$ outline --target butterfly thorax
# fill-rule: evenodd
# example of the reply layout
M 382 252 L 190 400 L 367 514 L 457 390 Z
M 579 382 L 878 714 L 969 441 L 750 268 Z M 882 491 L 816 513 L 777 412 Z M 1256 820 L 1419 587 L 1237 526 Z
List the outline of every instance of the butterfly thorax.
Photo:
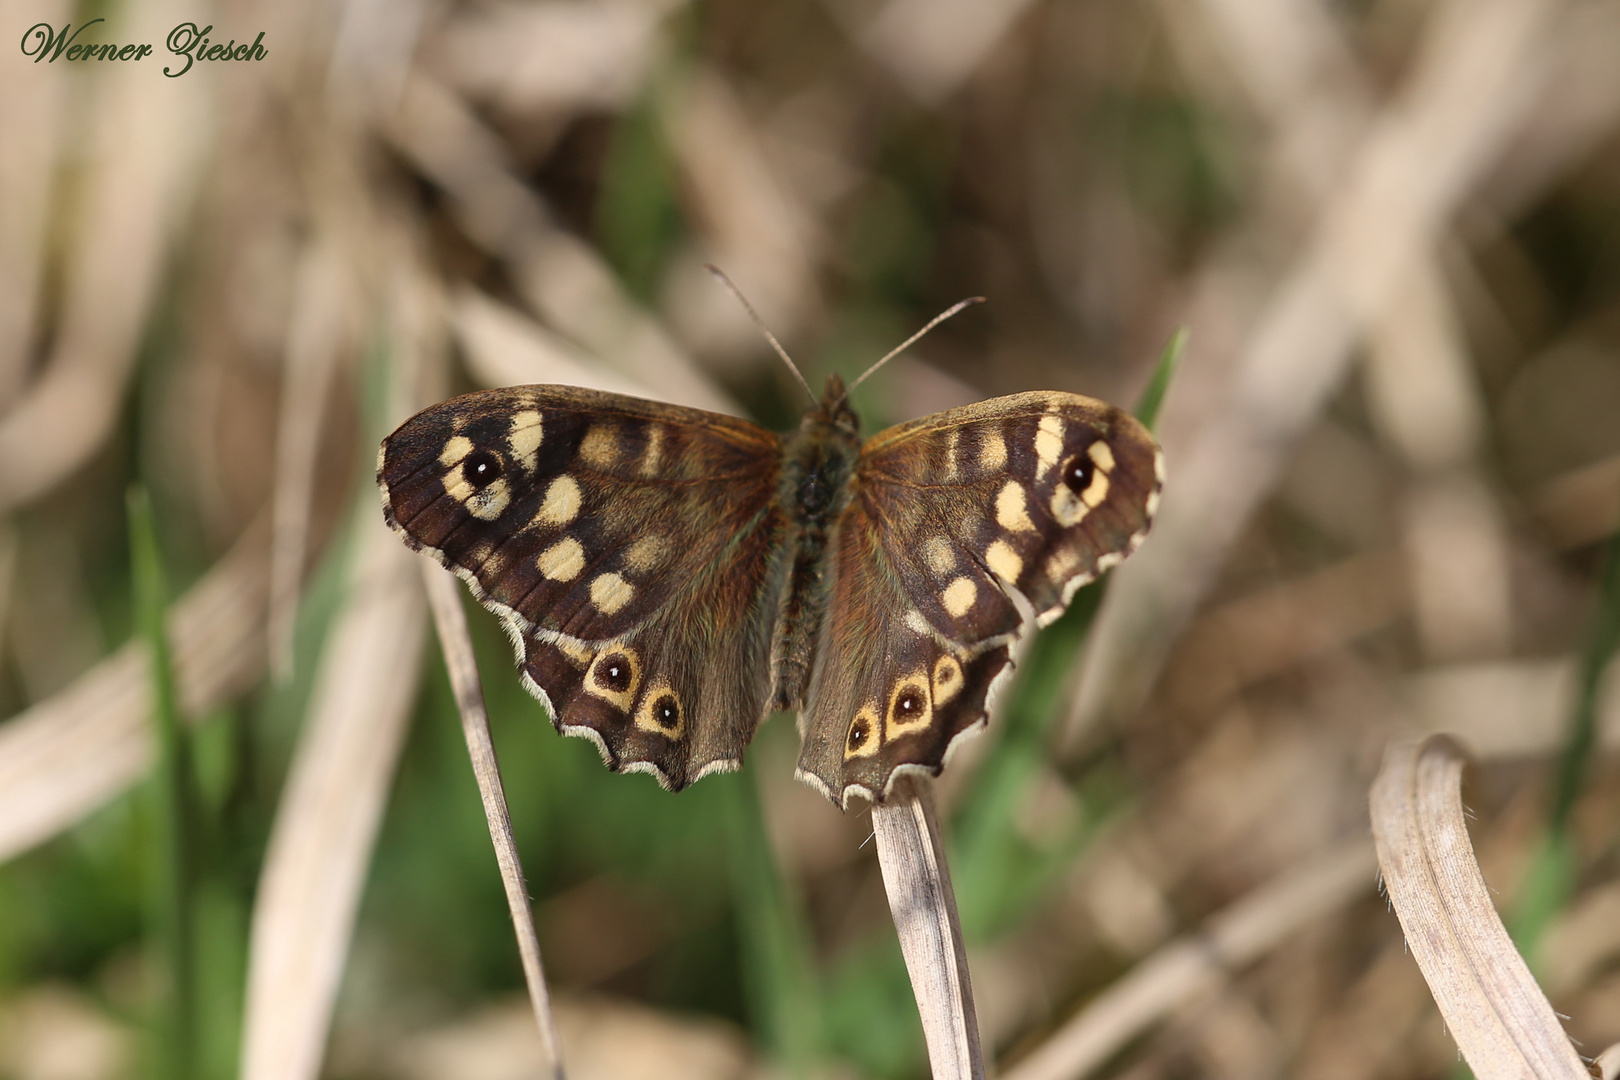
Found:
M 776 673 L 773 709 L 795 709 L 802 705 L 814 658 L 812 644 L 825 609 L 828 590 L 825 580 L 826 552 L 831 526 L 845 508 L 851 493 L 850 476 L 860 452 L 859 420 L 845 397 L 845 388 L 840 376 L 831 375 L 821 401 L 806 412 L 797 431 L 785 439 L 783 468 L 778 502 L 789 527 L 789 569 L 773 646 L 773 665 Z

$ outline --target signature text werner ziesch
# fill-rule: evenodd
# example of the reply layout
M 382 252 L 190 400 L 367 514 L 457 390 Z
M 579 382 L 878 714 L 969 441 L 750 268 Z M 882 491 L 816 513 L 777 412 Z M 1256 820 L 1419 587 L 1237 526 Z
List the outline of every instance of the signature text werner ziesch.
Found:
M 70 22 L 56 32 L 48 23 L 37 23 L 25 32 L 21 45 L 24 55 L 33 57 L 36 64 L 44 59 L 54 63 L 59 57 L 68 60 L 100 60 L 137 61 L 154 53 L 150 44 L 127 44 L 76 43 L 80 34 L 105 19 L 97 18 L 73 30 Z M 251 44 L 239 44 L 232 38 L 227 44 L 209 43 L 208 36 L 213 30 L 212 25 L 199 29 L 194 22 L 178 24 L 168 35 L 165 43 L 168 51 L 186 61 L 184 66 L 165 66 L 162 73 L 171 78 L 186 74 L 196 61 L 229 61 L 264 60 L 268 54 L 262 43 L 265 35 L 261 30 Z

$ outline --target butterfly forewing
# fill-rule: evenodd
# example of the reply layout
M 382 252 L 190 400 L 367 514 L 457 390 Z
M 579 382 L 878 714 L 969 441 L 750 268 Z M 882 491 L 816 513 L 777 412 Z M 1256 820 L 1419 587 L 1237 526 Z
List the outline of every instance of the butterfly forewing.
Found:
M 1042 625 L 1060 614 L 1078 587 L 1130 554 L 1146 535 L 1162 483 L 1159 449 L 1139 421 L 1105 403 L 1066 393 L 1028 393 L 968 406 L 879 432 L 862 449 L 848 506 L 836 525 L 832 585 L 807 702 L 801 773 L 840 802 L 856 791 L 881 799 L 897 770 L 908 766 L 937 773 L 954 738 L 983 721 L 993 681 L 1006 672 L 1022 619 L 1008 591 L 1027 597 Z
M 784 523 L 776 498 L 781 452 L 777 436 L 743 420 L 616 395 L 563 387 L 520 387 L 455 398 L 418 414 L 383 442 L 378 474 L 387 520 L 412 545 L 460 572 L 520 646 L 525 684 L 547 703 L 560 730 L 595 739 L 610 766 L 650 771 L 676 788 L 715 768 L 734 767 L 765 709 L 770 689 L 770 640 L 780 587 Z

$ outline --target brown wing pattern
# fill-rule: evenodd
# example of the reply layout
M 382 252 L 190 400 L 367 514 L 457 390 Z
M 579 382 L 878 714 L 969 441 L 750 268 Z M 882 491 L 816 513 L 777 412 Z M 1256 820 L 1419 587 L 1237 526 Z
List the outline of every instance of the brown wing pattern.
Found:
M 835 526 L 831 590 L 806 704 L 800 774 L 842 804 L 856 791 L 880 799 L 898 771 L 910 768 L 937 774 L 955 738 L 983 723 L 997 678 L 1010 673 L 1010 654 L 1023 620 L 1009 593 L 1025 596 L 1042 626 L 1062 613 L 1078 587 L 1133 552 L 1147 534 L 1162 485 L 1162 460 L 1152 436 L 1134 418 L 1102 402 L 1065 393 L 1027 393 L 953 410 L 878 433 L 863 448 L 849 503 Z
M 652 772 L 666 787 L 679 788 L 709 771 L 736 767 L 770 697 L 770 634 L 779 599 L 781 515 L 774 500 L 781 458 L 778 437 L 748 422 L 696 410 L 576 388 L 533 385 L 468 395 L 432 407 L 403 424 L 380 447 L 378 475 L 386 519 L 412 547 L 429 553 L 467 580 L 477 598 L 501 618 L 518 651 L 524 682 L 547 706 L 561 732 L 593 738 L 610 768 Z

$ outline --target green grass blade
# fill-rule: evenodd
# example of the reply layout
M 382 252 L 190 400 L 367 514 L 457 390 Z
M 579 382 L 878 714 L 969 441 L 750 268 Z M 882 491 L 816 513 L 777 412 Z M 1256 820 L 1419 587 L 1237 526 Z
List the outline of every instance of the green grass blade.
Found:
M 1189 331 L 1183 326 L 1177 330 L 1160 354 L 1153 373 L 1133 411 L 1135 416 L 1151 430 L 1155 428 L 1160 410 L 1173 376 L 1189 338 Z
M 159 1036 L 160 1074 L 178 1080 L 190 1080 L 197 1075 L 198 1016 L 196 947 L 197 877 L 196 854 L 198 827 L 188 734 L 181 719 L 173 666 L 166 631 L 168 589 L 148 492 L 138 486 L 129 492 L 128 505 L 136 626 L 148 649 L 151 695 L 159 752 L 155 770 L 156 834 L 152 863 L 158 868 L 154 892 L 153 925 L 163 949 L 167 1000 Z
M 737 906 L 746 985 L 754 1019 L 778 1064 L 792 1077 L 808 1077 L 825 1057 L 824 1034 L 809 932 L 802 914 L 791 899 L 777 867 L 764 823 L 762 803 L 756 785 L 755 771 L 726 780 L 735 791 L 736 811 L 728 816 L 730 861 Z
M 1620 647 L 1620 532 L 1609 543 L 1600 583 L 1596 617 L 1580 661 L 1575 696 L 1571 709 L 1566 736 L 1555 779 L 1546 832 L 1520 895 L 1513 926 L 1514 939 L 1525 955 L 1533 957 L 1541 936 L 1572 896 L 1580 864 L 1569 829 L 1572 813 L 1586 780 L 1595 743 L 1601 681 Z

